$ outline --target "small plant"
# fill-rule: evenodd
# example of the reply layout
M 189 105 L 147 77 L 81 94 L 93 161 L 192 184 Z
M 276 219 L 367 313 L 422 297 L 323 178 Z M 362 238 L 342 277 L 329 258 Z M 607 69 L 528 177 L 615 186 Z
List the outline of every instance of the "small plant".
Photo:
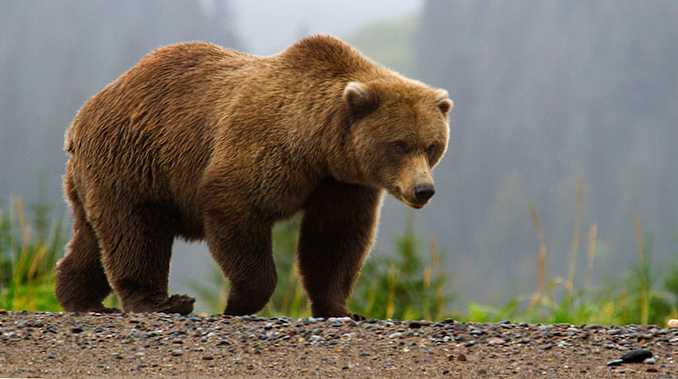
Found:
M 678 319 L 678 264 L 674 263 L 671 269 L 664 282 L 664 286 L 667 292 L 667 298 L 672 299 L 668 301 L 671 305 L 671 311 L 668 317 L 670 319 Z
M 63 230 L 63 220 L 52 221 L 50 217 L 51 208 L 43 203 L 32 206 L 32 219 L 28 219 L 23 200 L 17 198 L 10 201 L 9 210 L 0 209 L 0 308 L 8 309 L 53 311 L 61 309 L 54 295 L 54 267 L 58 258 L 62 255 L 65 241 Z
M 651 264 L 652 238 L 650 234 L 643 231 L 640 221 L 637 217 L 635 220 L 638 260 L 627 275 L 622 286 L 622 290 L 617 293 L 615 299 L 616 307 L 616 317 L 620 323 L 657 324 L 661 325 L 672 315 L 676 314 L 678 304 L 674 301 L 676 296 L 671 294 L 672 280 L 677 280 L 678 273 L 675 269 L 668 273 L 666 280 L 662 283 L 658 280 L 660 276 L 653 268 Z M 665 289 L 660 288 L 661 284 L 664 284 Z
M 389 319 L 419 319 L 438 320 L 448 316 L 452 297 L 448 288 L 448 278 L 441 270 L 440 256 L 434 242 L 430 244 L 429 259 L 425 258 L 415 234 L 411 216 L 403 234 L 397 238 L 395 254 L 369 258 L 362 271 L 358 285 L 351 299 L 350 308 L 355 312 L 372 318 Z

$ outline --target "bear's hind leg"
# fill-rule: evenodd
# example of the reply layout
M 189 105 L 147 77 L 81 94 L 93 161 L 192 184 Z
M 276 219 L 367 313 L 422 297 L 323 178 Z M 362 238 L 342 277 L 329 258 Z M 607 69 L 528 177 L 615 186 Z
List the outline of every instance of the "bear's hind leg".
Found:
M 96 218 L 101 221 L 95 226 L 102 243 L 102 260 L 111 284 L 120 299 L 124 312 L 154 312 L 187 314 L 193 311 L 194 298 L 184 295 L 175 295 L 168 297 L 168 287 L 170 260 L 175 228 L 176 216 L 161 205 L 148 205 L 135 207 L 131 209 L 123 205 L 106 208 L 107 212 Z
M 96 312 L 109 313 L 117 310 L 104 307 L 101 303 L 111 291 L 110 287 L 100 260 L 100 251 L 94 232 L 89 224 L 81 218 L 76 217 L 73 229 L 73 235 L 68 245 L 66 255 L 57 263 L 56 274 L 56 297 L 65 311 L 74 312 Z
M 65 256 L 56 265 L 56 297 L 65 311 L 76 312 L 86 312 L 90 311 L 106 313 L 117 311 L 103 306 L 101 301 L 112 291 L 100 260 L 100 249 L 94 231 L 86 218 L 86 214 L 74 188 L 71 178 L 67 176 L 65 182 L 65 191 L 73 211 L 74 220 L 72 237 L 67 247 Z

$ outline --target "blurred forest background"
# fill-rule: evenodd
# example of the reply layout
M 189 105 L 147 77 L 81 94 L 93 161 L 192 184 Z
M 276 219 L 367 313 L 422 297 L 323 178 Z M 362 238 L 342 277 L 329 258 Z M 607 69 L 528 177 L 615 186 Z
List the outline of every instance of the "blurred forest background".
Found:
M 204 40 L 259 54 L 273 54 L 304 35 L 329 32 L 348 40 L 368 56 L 407 75 L 447 89 L 456 103 L 449 152 L 435 173 L 438 191 L 430 206 L 414 213 L 390 198 L 386 199 L 378 242 L 361 282 L 368 286 L 385 277 L 384 292 L 396 291 L 389 281 L 396 269 L 409 270 L 415 265 L 413 293 L 444 282 L 455 306 L 483 318 L 485 308 L 467 307 L 468 301 L 511 305 L 526 294 L 545 292 L 549 286 L 562 286 L 570 296 L 579 287 L 605 288 L 621 283 L 642 288 L 640 301 L 649 304 L 653 287 L 675 308 L 678 300 L 670 294 L 671 269 L 678 261 L 678 106 L 678 2 L 659 0 L 648 3 L 634 0 L 416 1 L 337 2 L 304 0 L 268 2 L 202 0 L 197 2 L 70 0 L 13 0 L 0 2 L 0 210 L 0 249 L 23 252 L 31 250 L 24 230 L 44 230 L 38 244 L 58 257 L 63 242 L 46 229 L 48 207 L 57 221 L 66 212 L 60 184 L 66 157 L 62 150 L 63 132 L 82 103 L 156 46 L 179 41 Z M 182 291 L 196 287 L 190 278 L 209 277 L 214 268 L 205 245 L 176 244 L 171 286 Z M 29 228 L 12 196 L 19 196 L 34 206 L 34 225 Z M 293 245 L 283 245 L 288 253 L 279 259 L 291 264 Z M 23 274 L 40 272 L 38 265 L 27 264 Z M 426 260 L 414 262 L 411 255 L 419 250 Z M 420 270 L 430 281 L 415 282 Z M 440 317 L 442 310 L 428 311 L 428 317 Z M 279 229 L 293 233 L 294 223 Z M 431 282 L 430 266 L 439 270 Z M 397 256 L 398 264 L 382 261 Z

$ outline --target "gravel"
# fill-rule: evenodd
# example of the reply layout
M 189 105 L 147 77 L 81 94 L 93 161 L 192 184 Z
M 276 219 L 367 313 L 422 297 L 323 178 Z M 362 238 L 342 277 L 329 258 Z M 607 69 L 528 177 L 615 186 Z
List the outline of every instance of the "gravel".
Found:
M 307 319 L 211 316 L 186 316 L 159 314 L 77 314 L 9 312 L 0 311 L 0 377 L 31 377 L 163 375 L 174 376 L 204 375 L 213 376 L 243 375 L 274 376 L 364 377 L 441 376 L 464 377 L 529 377 L 544 376 L 554 378 L 606 377 L 678 377 L 678 329 L 634 325 L 610 328 L 596 325 L 554 325 L 514 324 L 504 320 L 498 324 L 459 323 L 452 320 L 440 322 L 420 321 L 368 320 L 356 322 L 347 318 Z M 628 363 L 620 357 L 640 348 L 649 352 L 633 353 L 641 363 Z M 617 365 L 607 365 L 615 359 L 623 360 Z

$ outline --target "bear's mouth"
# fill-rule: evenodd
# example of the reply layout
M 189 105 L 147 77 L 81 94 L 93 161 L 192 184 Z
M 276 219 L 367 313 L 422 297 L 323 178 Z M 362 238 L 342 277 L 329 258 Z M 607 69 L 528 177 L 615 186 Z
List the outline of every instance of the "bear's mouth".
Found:
M 409 200 L 402 192 L 399 188 L 395 188 L 395 189 L 389 191 L 393 196 L 401 202 L 410 207 L 416 209 L 420 209 L 424 207 L 428 202 L 428 200 L 422 203 L 414 201 Z
M 421 204 L 409 202 L 410 201 L 403 201 L 405 204 L 411 207 L 416 209 L 420 209 L 424 207 L 427 204 L 425 203 L 421 203 Z
M 401 201 L 407 205 L 411 207 L 416 209 L 420 209 L 424 207 L 428 202 L 429 201 L 422 202 L 424 203 L 413 202 L 406 199 L 402 199 Z

